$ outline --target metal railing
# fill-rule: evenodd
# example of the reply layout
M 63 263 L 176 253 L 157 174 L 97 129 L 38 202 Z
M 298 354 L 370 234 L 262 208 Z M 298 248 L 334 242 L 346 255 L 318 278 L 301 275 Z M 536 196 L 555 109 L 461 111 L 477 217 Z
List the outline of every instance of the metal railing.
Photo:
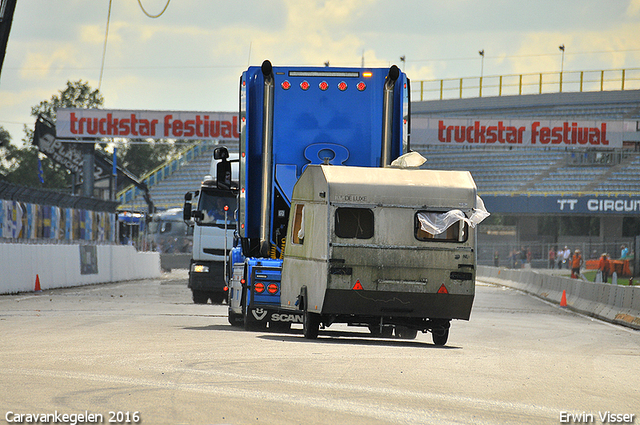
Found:
M 602 70 L 594 71 L 573 71 L 503 75 L 412 81 L 412 101 L 456 99 L 477 97 L 574 92 L 586 92 L 640 89 L 640 68 Z

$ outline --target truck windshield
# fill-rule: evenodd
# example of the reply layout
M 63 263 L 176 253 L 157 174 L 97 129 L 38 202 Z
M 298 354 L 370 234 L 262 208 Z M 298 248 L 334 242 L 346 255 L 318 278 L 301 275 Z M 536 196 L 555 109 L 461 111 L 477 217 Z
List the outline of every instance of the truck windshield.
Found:
M 224 227 L 225 223 L 225 214 L 224 207 L 228 206 L 227 217 L 227 226 L 231 229 L 235 228 L 234 212 L 237 207 L 236 195 L 231 191 L 226 190 L 210 189 L 201 189 L 198 204 L 198 210 L 203 213 L 203 217 L 199 224 L 203 225 L 207 225 L 211 226 Z

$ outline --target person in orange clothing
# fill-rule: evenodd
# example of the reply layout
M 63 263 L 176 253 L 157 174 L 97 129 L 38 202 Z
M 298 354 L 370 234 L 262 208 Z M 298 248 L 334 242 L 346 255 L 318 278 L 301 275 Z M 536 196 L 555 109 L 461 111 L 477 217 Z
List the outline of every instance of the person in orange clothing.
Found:
M 572 278 L 578 278 L 580 274 L 580 269 L 583 264 L 583 259 L 582 257 L 579 249 L 576 249 L 574 252 L 571 263 L 572 272 L 571 275 Z
M 606 253 L 603 253 L 600 259 L 598 266 L 598 270 L 600 270 L 602 274 L 602 277 L 603 283 L 608 283 L 608 278 L 610 271 L 611 266 Z

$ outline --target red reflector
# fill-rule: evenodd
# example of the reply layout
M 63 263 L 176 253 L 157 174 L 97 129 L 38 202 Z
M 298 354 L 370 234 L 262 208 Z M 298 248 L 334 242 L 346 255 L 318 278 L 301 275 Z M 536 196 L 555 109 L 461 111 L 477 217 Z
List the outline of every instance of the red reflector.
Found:
M 366 84 L 362 81 L 358 83 L 356 87 L 357 87 L 357 90 L 362 91 L 364 91 L 366 88 Z
M 229 288 L 227 287 L 229 286 L 224 286 L 223 291 L 227 292 Z
M 437 292 L 439 294 L 448 294 L 448 291 L 444 284 L 443 283 Z
M 260 282 L 256 282 L 254 285 L 254 291 L 258 293 L 260 293 L 264 292 L 265 288 L 265 286 L 264 284 Z
M 329 86 L 327 82 L 326 81 L 322 81 L 319 85 L 319 87 L 322 91 L 326 91 L 327 90 Z
M 245 279 L 241 279 L 240 283 L 241 281 L 241 285 L 242 283 L 243 285 L 247 282 L 246 281 Z
M 268 285 L 267 290 L 270 294 L 274 294 L 278 292 L 278 285 L 273 283 Z
M 347 88 L 347 83 L 343 81 L 338 84 L 338 89 L 341 91 L 345 91 Z
M 306 91 L 307 90 L 309 89 L 310 85 L 307 81 L 302 81 L 300 84 L 301 89 Z
M 352 289 L 355 290 L 362 290 L 364 289 L 362 285 L 358 279 Z
M 291 85 L 289 81 L 286 80 L 281 83 L 281 87 L 285 90 L 286 90 L 290 89 Z

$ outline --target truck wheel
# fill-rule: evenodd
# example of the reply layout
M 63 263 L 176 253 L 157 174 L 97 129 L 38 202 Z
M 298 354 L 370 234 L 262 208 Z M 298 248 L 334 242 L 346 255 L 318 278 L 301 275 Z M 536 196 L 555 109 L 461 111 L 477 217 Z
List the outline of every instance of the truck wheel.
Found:
M 218 304 L 222 305 L 226 299 L 227 294 L 225 293 L 227 292 L 220 293 L 212 292 L 208 294 L 212 304 Z
M 404 326 L 396 326 L 395 329 L 395 336 L 401 339 L 411 340 L 416 338 L 417 334 L 417 330 L 408 328 Z
M 196 304 L 205 304 L 208 302 L 209 296 L 207 292 L 193 290 L 192 293 L 193 302 Z
M 320 320 L 320 316 L 317 314 L 309 312 L 305 310 L 303 318 L 303 334 L 306 339 L 317 339 L 319 332 Z
M 447 329 L 436 329 L 432 330 L 432 335 L 433 343 L 438 346 L 444 346 L 446 343 L 448 339 L 449 333 L 449 328 L 445 328 Z
M 233 326 L 241 326 L 243 323 L 243 319 L 242 315 L 229 311 L 228 315 L 228 319 L 229 323 Z

